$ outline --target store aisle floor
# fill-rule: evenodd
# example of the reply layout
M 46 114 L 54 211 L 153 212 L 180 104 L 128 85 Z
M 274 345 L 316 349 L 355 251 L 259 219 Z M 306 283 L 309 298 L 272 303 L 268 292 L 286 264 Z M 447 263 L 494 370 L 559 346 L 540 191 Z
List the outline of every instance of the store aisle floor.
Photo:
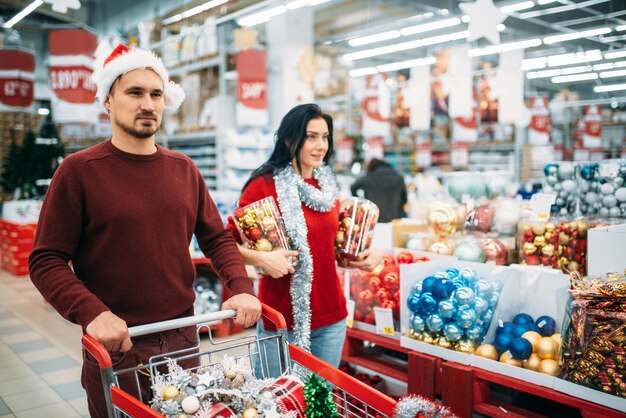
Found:
M 23 418 L 56 417 L 88 417 L 86 397 L 80 382 L 81 351 L 80 346 L 81 329 L 60 317 L 43 299 L 32 284 L 28 276 L 16 277 L 0 269 L 0 418 L 10 417 Z

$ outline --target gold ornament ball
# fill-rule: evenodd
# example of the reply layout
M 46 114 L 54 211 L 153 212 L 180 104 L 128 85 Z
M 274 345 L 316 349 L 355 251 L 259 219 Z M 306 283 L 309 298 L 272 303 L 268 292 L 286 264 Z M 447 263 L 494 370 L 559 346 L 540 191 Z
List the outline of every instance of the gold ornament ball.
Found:
M 548 359 L 553 360 L 557 358 L 558 353 L 559 349 L 559 345 L 556 340 L 550 337 L 542 337 L 537 343 L 535 348 L 535 352 L 544 360 Z
M 428 222 L 437 236 L 444 237 L 456 232 L 457 218 L 457 213 L 453 208 L 440 205 L 438 205 L 428 213 Z
M 521 336 L 526 339 L 532 344 L 533 348 L 533 352 L 536 352 L 536 347 L 538 343 L 541 339 L 542 338 L 541 334 L 538 333 L 534 331 L 527 331 Z
M 256 408 L 251 407 L 246 409 L 245 409 L 242 415 L 242 418 L 255 418 L 260 417 Z
M 176 398 L 179 394 L 179 390 L 174 386 L 169 385 L 171 386 L 164 387 L 166 388 L 163 391 L 163 399 L 167 401 Z
M 493 345 L 489 344 L 482 344 L 476 349 L 475 354 L 481 357 L 496 361 L 498 360 L 498 354 L 496 349 Z
M 555 225 L 553 223 L 549 222 L 545 224 L 545 227 L 547 232 L 551 232 L 554 231 L 555 227 Z
M 273 247 L 272 243 L 268 240 L 266 238 L 262 238 L 257 241 L 255 245 L 255 249 L 259 251 L 269 252 L 272 251 Z
M 435 345 L 443 348 L 450 349 L 451 347 L 451 342 L 444 337 L 439 337 L 433 341 L 433 345 Z
M 553 244 L 546 244 L 542 249 L 541 251 L 543 255 L 548 256 L 553 256 L 555 253 L 555 248 Z
M 532 229 L 534 234 L 539 236 L 544 234 L 546 231 L 546 224 L 540 223 L 536 223 L 532 225 Z
M 554 339 L 559 345 L 560 346 L 562 341 L 560 333 L 554 333 L 550 338 Z
M 522 367 L 524 365 L 523 364 L 522 360 L 517 359 L 513 358 L 511 354 L 508 352 L 504 352 L 500 357 L 500 362 L 518 367 Z
M 539 371 L 540 363 L 541 365 L 542 360 L 536 353 L 532 353 L 528 359 L 523 361 L 523 367 L 526 369 L 534 371 Z
M 533 243 L 527 242 L 523 244 L 523 250 L 524 254 L 529 255 L 534 254 L 536 251 L 537 253 L 537 248 Z
M 537 247 L 543 247 L 545 244 L 546 246 L 546 241 L 545 237 L 541 236 L 536 236 L 534 239 L 533 244 Z
M 475 353 L 476 347 L 474 343 L 470 341 L 464 340 L 462 340 L 457 343 L 456 347 L 456 351 L 463 352 L 461 353 L 471 354 Z
M 429 333 L 424 332 L 422 335 L 423 337 L 421 341 L 428 344 L 433 344 L 434 342 L 433 338 L 432 337 Z
M 454 246 L 452 243 L 439 241 L 434 243 L 430 246 L 429 251 L 434 253 L 448 255 L 452 255 L 454 250 Z
M 539 372 L 547 375 L 554 376 L 557 374 L 558 370 L 558 365 L 556 361 L 551 359 L 545 359 L 541 361 L 541 362 L 538 369 Z

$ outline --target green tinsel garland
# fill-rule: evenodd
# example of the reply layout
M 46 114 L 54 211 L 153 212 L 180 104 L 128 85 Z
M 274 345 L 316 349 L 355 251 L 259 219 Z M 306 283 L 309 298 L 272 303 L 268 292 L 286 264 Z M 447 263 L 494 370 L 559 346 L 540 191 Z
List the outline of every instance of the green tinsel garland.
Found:
M 338 417 L 337 406 L 333 400 L 332 395 L 328 386 L 325 382 L 316 375 L 312 373 L 307 377 L 303 391 L 307 407 L 304 412 L 305 416 L 308 418 L 329 418 Z

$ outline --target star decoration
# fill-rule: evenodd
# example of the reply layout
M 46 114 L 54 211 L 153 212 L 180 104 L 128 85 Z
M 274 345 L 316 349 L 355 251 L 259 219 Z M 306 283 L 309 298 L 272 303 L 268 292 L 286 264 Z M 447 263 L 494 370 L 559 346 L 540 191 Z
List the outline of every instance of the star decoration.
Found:
M 51 4 L 52 10 L 59 13 L 67 13 L 67 8 L 76 9 L 80 9 L 81 5 L 79 0 L 44 0 L 45 3 Z
M 470 36 L 467 40 L 473 41 L 483 37 L 487 39 L 493 44 L 500 44 L 500 37 L 497 25 L 501 23 L 507 18 L 506 14 L 502 13 L 498 7 L 494 5 L 492 0 L 478 0 L 474 3 L 470 4 L 466 3 L 460 4 L 462 11 L 470 17 L 469 28 Z
M 313 89 L 314 80 L 315 74 L 315 56 L 313 52 L 310 47 L 305 47 L 300 53 L 298 57 L 297 69 L 301 78 L 305 83 L 309 89 Z
M 233 32 L 235 38 L 233 43 L 235 47 L 239 48 L 241 50 L 245 50 L 255 48 L 259 46 L 257 38 L 259 32 L 248 27 L 244 27 L 239 29 L 234 29 Z

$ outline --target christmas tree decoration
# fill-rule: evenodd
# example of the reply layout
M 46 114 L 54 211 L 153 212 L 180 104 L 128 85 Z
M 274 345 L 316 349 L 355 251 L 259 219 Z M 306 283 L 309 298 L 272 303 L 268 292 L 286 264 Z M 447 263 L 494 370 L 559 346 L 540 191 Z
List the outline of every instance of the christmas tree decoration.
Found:
M 338 417 L 337 406 L 333 400 L 330 389 L 323 380 L 314 374 L 310 374 L 306 380 L 305 385 L 303 390 L 306 403 L 306 408 L 304 412 L 307 418 L 329 418 Z

